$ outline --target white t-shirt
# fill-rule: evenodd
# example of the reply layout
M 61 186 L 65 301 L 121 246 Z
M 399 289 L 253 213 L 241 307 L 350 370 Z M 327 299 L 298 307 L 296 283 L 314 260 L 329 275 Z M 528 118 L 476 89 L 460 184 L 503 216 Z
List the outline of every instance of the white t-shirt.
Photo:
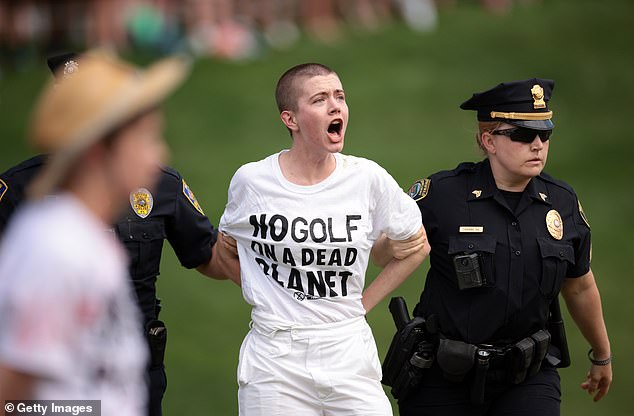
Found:
M 0 246 L 0 361 L 8 367 L 37 376 L 33 399 L 52 400 L 101 400 L 101 415 L 145 415 L 146 391 L 144 379 L 147 349 L 141 330 L 139 313 L 133 300 L 124 251 L 102 223 L 92 216 L 80 202 L 71 195 L 64 194 L 28 205 L 14 217 Z
M 336 154 L 336 168 L 330 176 L 316 185 L 302 186 L 294 184 L 285 179 L 279 165 L 279 154 L 274 154 L 263 160 L 243 165 L 233 176 L 228 193 L 228 202 L 218 228 L 237 240 L 241 269 L 242 291 L 247 302 L 253 305 L 252 318 L 255 322 L 274 320 L 281 323 L 308 325 L 336 322 L 365 315 L 361 300 L 370 253 L 374 241 L 383 233 L 393 240 L 404 240 L 416 233 L 422 225 L 420 213 L 414 201 L 406 195 L 391 176 L 375 162 L 358 157 Z

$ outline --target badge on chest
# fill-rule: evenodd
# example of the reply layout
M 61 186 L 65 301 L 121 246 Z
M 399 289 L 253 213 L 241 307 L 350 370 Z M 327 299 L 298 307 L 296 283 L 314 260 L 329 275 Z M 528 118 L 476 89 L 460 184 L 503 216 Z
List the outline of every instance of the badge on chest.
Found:
M 552 237 L 558 240 L 562 240 L 564 231 L 562 219 L 558 211 L 554 210 L 550 210 L 546 216 L 546 224 L 548 231 Z
M 153 197 L 151 193 L 145 188 L 140 188 L 130 194 L 130 203 L 133 210 L 138 216 L 142 218 L 146 218 L 150 213 L 153 207 Z

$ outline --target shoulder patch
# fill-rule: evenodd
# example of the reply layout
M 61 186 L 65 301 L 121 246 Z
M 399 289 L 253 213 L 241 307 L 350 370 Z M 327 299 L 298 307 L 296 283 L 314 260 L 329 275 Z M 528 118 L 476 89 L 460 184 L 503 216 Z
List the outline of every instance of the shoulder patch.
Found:
M 585 213 L 579 200 L 578 201 L 578 207 L 580 215 L 583 220 L 588 227 L 589 228 L 591 228 L 589 222 Z
M 412 198 L 416 201 L 420 200 L 426 197 L 430 189 L 431 179 L 426 178 L 415 182 L 409 189 L 407 193 Z
M 0 202 L 1 202 L 4 195 L 8 189 L 8 185 L 1 179 L 0 180 Z
M 195 209 L 203 215 L 205 215 L 202 209 L 195 196 L 187 184 L 184 179 L 182 179 L 183 191 L 183 193 Z

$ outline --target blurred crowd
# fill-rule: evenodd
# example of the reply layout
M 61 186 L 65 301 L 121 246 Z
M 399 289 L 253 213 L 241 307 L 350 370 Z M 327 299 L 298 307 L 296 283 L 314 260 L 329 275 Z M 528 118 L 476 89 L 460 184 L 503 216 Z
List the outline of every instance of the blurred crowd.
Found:
M 198 55 L 232 60 L 253 59 L 267 49 L 289 49 L 304 35 L 321 42 L 333 43 L 342 37 L 345 30 L 377 31 L 393 20 L 402 20 L 415 31 L 432 31 L 437 23 L 437 7 L 453 7 L 462 0 L 0 0 L 0 57 L 2 66 L 17 68 L 44 54 L 70 48 L 80 50 L 98 46 L 120 51 L 139 50 L 160 54 L 186 50 Z M 528 2 L 533 0 L 479 0 L 482 6 L 495 13 L 504 13 L 511 8 L 513 2 Z

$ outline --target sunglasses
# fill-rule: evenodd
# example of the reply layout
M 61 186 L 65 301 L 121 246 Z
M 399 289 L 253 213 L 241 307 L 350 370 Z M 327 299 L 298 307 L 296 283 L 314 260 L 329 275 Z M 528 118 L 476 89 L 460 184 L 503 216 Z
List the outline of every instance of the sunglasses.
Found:
M 509 137 L 512 141 L 517 142 L 530 143 L 534 140 L 536 136 L 539 136 L 541 141 L 544 142 L 548 141 L 552 133 L 552 130 L 538 130 L 520 127 L 515 127 L 515 128 L 495 130 L 489 132 L 494 135 L 503 135 Z

